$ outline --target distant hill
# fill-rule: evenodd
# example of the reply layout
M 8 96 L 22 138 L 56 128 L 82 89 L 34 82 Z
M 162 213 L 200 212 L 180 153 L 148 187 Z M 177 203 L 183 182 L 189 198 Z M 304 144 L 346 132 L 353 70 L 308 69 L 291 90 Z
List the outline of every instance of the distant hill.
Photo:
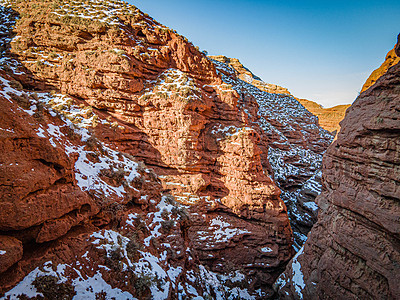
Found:
M 317 103 L 310 100 L 304 99 L 297 99 L 305 108 L 318 117 L 320 126 L 334 134 L 339 131 L 340 127 L 339 122 L 344 118 L 346 110 L 351 106 L 350 104 L 344 105 L 339 105 L 329 108 L 325 108 Z

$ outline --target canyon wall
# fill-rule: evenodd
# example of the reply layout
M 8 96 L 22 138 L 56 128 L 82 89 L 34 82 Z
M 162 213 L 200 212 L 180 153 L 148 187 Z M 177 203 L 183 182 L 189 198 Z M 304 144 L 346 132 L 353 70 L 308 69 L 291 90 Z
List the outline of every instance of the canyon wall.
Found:
M 345 115 L 346 111 L 350 106 L 350 104 L 337 105 L 329 108 L 325 108 L 315 102 L 305 99 L 297 99 L 305 108 L 318 117 L 320 126 L 335 135 L 340 131 L 340 126 L 339 124 L 343 119 Z
M 272 284 L 293 255 L 293 237 L 286 206 L 282 200 L 280 187 L 288 186 L 282 197 L 297 200 L 297 194 L 308 195 L 297 206 L 310 214 L 303 221 L 297 246 L 301 245 L 316 216 L 315 196 L 321 157 L 333 137 L 317 125 L 317 119 L 290 96 L 276 96 L 243 81 L 228 65 L 210 60 L 185 38 L 122 1 L 2 1 L 0 8 L 1 25 L 0 44 L 1 155 L 0 250 L 0 295 L 13 298 L 23 294 L 28 297 L 109 297 L 166 299 L 178 294 L 184 297 L 212 297 L 269 298 L 273 296 Z M 294 211 L 300 219 L 304 216 Z
M 226 62 L 211 60 L 184 37 L 157 22 L 133 6 L 121 1 L 1 1 L 0 57 L 1 142 L 0 167 L 4 171 L 1 177 L 0 228 L 0 295 L 7 297 L 70 297 L 166 299 L 179 295 L 183 297 L 240 298 L 253 299 L 274 297 L 272 285 L 294 253 L 293 246 L 299 249 L 316 219 L 317 207 L 313 200 L 319 192 L 322 155 L 334 137 L 318 125 L 318 119 L 308 111 L 292 96 L 266 90 L 263 81 L 251 84 Z
M 241 104 L 248 116 L 250 124 L 255 127 L 260 127 L 260 147 L 262 151 L 261 159 L 265 170 L 271 174 L 282 192 L 281 197 L 286 205 L 294 236 L 294 246 L 297 251 L 306 239 L 307 235 L 317 218 L 317 206 L 314 201 L 315 197 L 320 193 L 321 187 L 320 181 L 322 160 L 322 156 L 328 146 L 333 141 L 333 136 L 328 132 L 320 127 L 318 118 L 309 111 L 294 97 L 285 88 L 265 83 L 252 73 L 237 60 L 223 56 L 211 56 L 224 81 L 230 84 L 241 96 Z M 258 111 L 254 109 L 253 98 L 258 106 Z
M 400 63 L 388 68 L 376 82 L 360 95 L 348 110 L 345 118 L 341 123 L 342 128 L 337 139 L 328 149 L 323 160 L 323 190 L 316 200 L 320 208 L 318 221 L 311 231 L 305 245 L 289 264 L 285 272 L 277 281 L 276 286 L 282 299 L 400 299 L 399 281 L 400 277 L 400 242 L 399 238 L 400 224 Z M 396 47 L 396 55 L 400 54 L 400 42 Z
M 396 46 L 388 52 L 384 61 L 381 66 L 372 72 L 364 84 L 361 90 L 361 92 L 363 92 L 369 88 L 374 85 L 379 78 L 386 73 L 389 68 L 400 62 L 400 58 L 396 51 Z
M 325 108 L 313 101 L 305 99 L 300 99 L 293 96 L 286 88 L 273 84 L 264 82 L 263 80 L 254 74 L 247 68 L 236 58 L 229 58 L 220 54 L 219 56 L 208 56 L 212 59 L 225 64 L 228 65 L 235 70 L 238 78 L 256 87 L 261 90 L 281 97 L 292 96 L 306 108 L 309 112 L 318 117 L 319 126 L 335 135 L 340 129 L 339 122 L 344 118 L 346 110 L 351 104 L 339 105 L 329 108 Z

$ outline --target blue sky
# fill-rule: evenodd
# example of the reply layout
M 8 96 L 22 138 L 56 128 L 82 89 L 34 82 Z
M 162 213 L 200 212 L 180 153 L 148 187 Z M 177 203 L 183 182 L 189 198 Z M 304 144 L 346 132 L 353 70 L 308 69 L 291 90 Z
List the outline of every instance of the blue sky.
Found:
M 309 99 L 328 107 L 335 105 L 353 102 L 369 74 L 383 62 L 386 54 L 395 45 L 397 35 L 400 31 L 400 0 L 388 1 L 279 1 L 233 0 L 229 1 L 205 0 L 192 1 L 174 0 L 129 0 L 129 2 L 148 14 L 161 23 L 176 30 L 202 49 L 213 55 L 221 54 L 237 58 L 247 67 L 266 82 L 280 85 L 289 89 L 296 97 Z

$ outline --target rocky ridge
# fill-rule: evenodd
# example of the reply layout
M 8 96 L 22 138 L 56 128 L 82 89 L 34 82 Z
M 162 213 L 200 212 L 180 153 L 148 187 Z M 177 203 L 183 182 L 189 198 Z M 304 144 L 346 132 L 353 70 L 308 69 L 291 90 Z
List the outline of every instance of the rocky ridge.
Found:
M 316 102 L 309 100 L 295 97 L 285 88 L 274 84 L 266 83 L 260 78 L 255 75 L 236 58 L 229 58 L 220 54 L 219 56 L 208 56 L 212 59 L 228 65 L 236 71 L 236 76 L 240 79 L 256 87 L 262 91 L 274 94 L 279 94 L 285 96 L 292 96 L 299 102 L 309 111 L 313 114 L 318 117 L 319 125 L 320 126 L 334 135 L 338 132 L 340 128 L 339 123 L 344 117 L 346 109 L 351 105 L 340 105 L 330 108 L 324 108 Z
M 362 93 L 348 110 L 337 139 L 328 149 L 324 157 L 323 166 L 323 190 L 316 200 L 320 208 L 318 221 L 311 231 L 304 246 L 291 262 L 276 283 L 281 299 L 398 299 L 400 295 L 399 283 L 400 265 L 400 246 L 399 231 L 400 171 L 399 167 L 400 157 L 400 89 L 400 63 L 391 67 L 370 87 Z M 400 55 L 400 41 L 396 47 L 397 55 Z
M 253 85 L 259 89 L 266 92 L 276 94 L 291 95 L 288 89 L 274 84 L 264 82 L 262 79 L 254 74 L 247 68 L 236 58 L 231 58 L 221 55 L 216 56 L 208 56 L 212 59 L 225 64 L 237 71 L 237 77 L 240 79 Z
M 238 105 L 242 106 L 248 115 L 249 121 L 252 126 L 260 126 L 260 147 L 264 153 L 261 157 L 264 168 L 272 175 L 282 192 L 281 197 L 288 208 L 288 212 L 294 234 L 294 246 L 297 251 L 306 239 L 307 235 L 317 218 L 317 207 L 314 200 L 321 190 L 320 177 L 320 172 L 322 161 L 322 156 L 325 150 L 333 140 L 333 136 L 319 126 L 317 117 L 309 112 L 296 98 L 289 94 L 275 92 L 280 89 L 273 88 L 272 90 L 268 88 L 269 84 L 266 84 L 255 76 L 236 59 L 231 59 L 224 56 L 216 56 L 214 62 L 224 81 L 229 84 L 239 93 L 241 100 Z M 258 111 L 253 110 L 252 100 L 255 99 Z
M 361 90 L 362 93 L 375 84 L 378 79 L 386 73 L 389 68 L 395 65 L 399 62 L 400 62 L 400 58 L 398 54 L 396 52 L 396 45 L 393 49 L 388 52 L 384 61 L 381 66 L 372 72 L 364 84 Z
M 182 297 L 251 298 L 270 298 L 273 293 L 271 286 L 292 255 L 292 234 L 285 205 L 281 198 L 277 182 L 284 192 L 282 198 L 309 213 L 310 218 L 298 222 L 297 246 L 303 242 L 315 216 L 314 196 L 318 193 L 318 172 L 322 155 L 332 137 L 318 126 L 317 120 L 292 97 L 267 93 L 239 79 L 228 65 L 210 60 L 183 37 L 122 1 L 1 1 L 1 99 L 2 103 L 0 164 L 3 169 L 0 226 L 1 293 L 12 298 L 20 295 L 53 297 L 43 286 L 52 286 L 50 290 L 67 297 L 74 295 L 81 297 L 169 298 L 174 294 Z M 292 222 L 303 215 L 294 210 L 291 215 Z M 300 193 L 308 196 L 307 200 L 298 201 Z

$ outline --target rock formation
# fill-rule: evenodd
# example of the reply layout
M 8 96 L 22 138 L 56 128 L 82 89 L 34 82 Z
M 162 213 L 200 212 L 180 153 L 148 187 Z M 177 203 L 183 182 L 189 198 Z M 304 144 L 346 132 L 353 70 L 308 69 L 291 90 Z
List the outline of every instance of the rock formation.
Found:
M 330 108 L 325 108 L 315 102 L 309 100 L 303 99 L 297 99 L 305 108 L 318 117 L 320 126 L 335 135 L 340 131 L 340 127 L 339 123 L 343 120 L 346 111 L 350 106 L 350 104 L 340 105 L 335 106 Z
M 282 299 L 400 299 L 400 242 L 399 238 L 400 226 L 400 211 L 399 207 L 400 195 L 400 89 L 400 64 L 398 63 L 388 69 L 372 86 L 362 93 L 348 110 L 345 118 L 341 123 L 342 129 L 336 141 L 328 148 L 323 161 L 323 192 L 316 198 L 320 208 L 318 221 L 311 231 L 303 249 L 294 258 L 276 284 Z
M 282 192 L 281 197 L 286 204 L 294 235 L 294 247 L 298 250 L 304 242 L 308 233 L 315 222 L 317 217 L 317 207 L 314 201 L 315 197 L 320 193 L 320 172 L 322 161 L 322 155 L 334 137 L 319 126 L 317 118 L 301 105 L 297 99 L 291 95 L 286 89 L 265 83 L 246 68 L 236 59 L 228 58 L 224 56 L 214 56 L 216 65 L 224 81 L 232 85 L 234 89 L 240 93 L 243 104 L 239 104 L 244 107 L 253 126 L 260 126 L 260 147 L 264 155 L 260 155 L 264 169 L 271 173 Z M 259 107 L 258 111 L 247 107 L 253 107 L 252 100 L 253 96 Z
M 386 73 L 389 68 L 400 62 L 400 58 L 398 54 L 396 52 L 396 45 L 394 48 L 387 53 L 385 60 L 380 67 L 373 71 L 368 78 L 364 84 L 361 90 L 362 93 L 375 84 L 378 79 Z
M 212 59 L 223 63 L 229 66 L 234 69 L 237 73 L 238 78 L 253 85 L 261 90 L 269 93 L 287 95 L 291 95 L 288 89 L 280 86 L 262 81 L 262 79 L 254 74 L 247 68 L 236 58 L 229 58 L 222 55 L 216 56 L 208 56 Z
M 183 297 L 244 298 L 270 298 L 273 294 L 272 285 L 293 255 L 293 235 L 284 201 L 293 208 L 289 214 L 294 228 L 297 248 L 302 244 L 316 217 L 315 197 L 318 192 L 318 175 L 323 154 L 333 137 L 318 125 L 318 120 L 291 96 L 271 94 L 240 79 L 236 72 L 226 64 L 210 60 L 183 37 L 123 1 L 69 1 L 65 0 L 17 1 L 1 0 L 0 5 L 1 27 L 0 116 L 1 166 L 0 239 L 0 293 L 11 298 L 24 294 L 28 297 L 65 298 L 147 298 L 167 299 L 179 294 Z
M 208 56 L 212 59 L 228 65 L 236 71 L 236 76 L 240 79 L 256 87 L 261 90 L 269 93 L 281 95 L 282 97 L 287 96 L 293 96 L 288 89 L 282 87 L 274 84 L 266 83 L 260 78 L 252 73 L 249 69 L 242 65 L 242 64 L 237 58 L 229 58 L 220 54 L 219 56 Z M 339 123 L 344 117 L 346 109 L 351 105 L 340 105 L 330 108 L 324 108 L 316 102 L 304 99 L 301 99 L 294 97 L 299 102 L 311 113 L 318 117 L 319 123 L 320 126 L 334 135 L 338 132 L 340 128 Z

